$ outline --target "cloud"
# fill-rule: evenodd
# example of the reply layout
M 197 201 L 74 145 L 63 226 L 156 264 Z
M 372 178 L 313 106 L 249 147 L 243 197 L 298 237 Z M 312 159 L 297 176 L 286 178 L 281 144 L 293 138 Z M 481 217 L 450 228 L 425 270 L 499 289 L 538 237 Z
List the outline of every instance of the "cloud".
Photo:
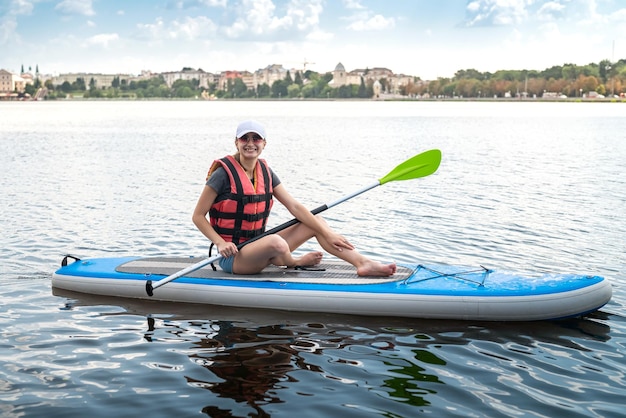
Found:
M 361 31 L 382 30 L 395 27 L 395 18 L 386 18 L 378 14 L 371 17 L 363 19 L 357 20 L 350 24 L 346 29 L 357 31 Z
M 333 39 L 334 38 L 334 34 L 333 33 L 317 29 L 310 31 L 306 36 L 306 40 L 315 42 L 318 41 L 328 41 Z
M 346 9 L 365 9 L 365 7 L 361 4 L 359 0 L 343 0 L 344 5 Z
M 227 0 L 170 0 L 167 5 L 168 8 L 185 9 L 200 7 L 219 7 L 226 8 L 227 4 Z
M 252 0 L 244 0 L 238 10 L 238 16 L 230 26 L 223 28 L 223 32 L 227 37 L 232 39 L 253 37 L 257 37 L 282 28 L 291 26 L 292 20 L 290 16 L 276 17 L 274 13 L 276 7 L 271 0 L 262 0 L 258 1 Z
M 12 40 L 16 40 L 20 37 L 16 33 L 17 25 L 17 21 L 13 18 L 5 18 L 3 17 L 0 21 L 0 45 L 9 44 Z
M 32 13 L 34 6 L 32 1 L 24 0 L 12 0 L 5 13 L 0 15 L 0 45 L 8 44 L 12 42 L 19 43 L 20 41 L 20 37 L 17 31 L 18 26 L 17 19 L 17 15 L 29 15 Z
M 204 39 L 209 38 L 216 33 L 217 28 L 216 24 L 210 19 L 204 16 L 199 16 L 194 18 L 190 17 L 187 17 L 181 21 L 173 21 L 170 27 L 169 33 L 171 38 L 174 39 L 182 38 L 187 40 Z
M 210 19 L 204 16 L 193 17 L 186 17 L 181 20 L 175 20 L 167 25 L 161 17 L 156 18 L 155 22 L 151 24 L 137 24 L 137 30 L 136 37 L 142 39 L 150 41 L 183 39 L 186 40 L 207 39 L 213 36 L 217 30 L 217 25 Z
M 34 8 L 33 1 L 25 0 L 12 0 L 9 6 L 8 10 L 7 15 L 23 15 L 21 14 L 27 15 L 31 14 Z
M 319 29 L 320 17 L 323 11 L 323 0 L 291 0 L 285 4 L 281 4 L 279 12 L 273 0 L 241 0 L 239 4 L 228 9 L 221 19 L 223 23 L 219 25 L 209 17 L 203 16 L 181 18 L 170 22 L 161 17 L 157 17 L 153 23 L 141 23 L 136 25 L 135 38 L 151 41 L 182 39 L 188 40 L 203 39 L 214 39 L 219 38 L 238 41 L 273 42 L 301 40 L 322 41 L 330 39 L 333 35 Z M 180 0 L 175 2 L 171 2 L 169 6 L 184 7 L 189 7 L 193 4 L 205 3 L 213 5 L 221 5 L 218 0 Z
M 293 1 L 289 4 L 287 14 L 291 16 L 296 26 L 300 30 L 305 31 L 318 26 L 320 21 L 320 16 L 323 11 L 323 6 L 320 0 L 314 1 Z
M 140 39 L 152 41 L 153 40 L 158 40 L 164 38 L 165 25 L 164 21 L 162 17 L 157 17 L 154 23 L 139 23 L 136 25 L 137 29 L 135 36 Z
M 497 26 L 518 24 L 527 18 L 528 12 L 527 8 L 533 3 L 533 0 L 470 0 L 466 7 L 466 17 L 465 24 L 468 26 Z
M 318 30 L 320 16 L 323 11 L 323 0 L 291 0 L 286 6 L 283 15 L 276 13 L 276 6 L 272 0 L 243 0 L 238 8 L 237 17 L 231 25 L 221 28 L 222 33 L 229 39 L 246 40 L 266 40 L 274 40 L 287 37 L 291 40 L 300 37 L 306 37 L 309 31 L 314 32 Z
M 553 20 L 562 17 L 564 13 L 565 6 L 557 1 L 550 1 L 540 6 L 537 14 L 539 20 Z
M 395 27 L 396 19 L 392 17 L 388 18 L 367 8 L 361 4 L 360 0 L 344 0 L 344 5 L 347 10 L 350 10 L 349 15 L 340 19 L 350 22 L 346 28 L 346 29 L 354 31 L 368 31 L 383 30 Z
M 63 14 L 70 15 L 80 15 L 91 16 L 95 15 L 92 4 L 92 0 L 63 0 L 55 6 L 55 10 L 56 10 Z
M 97 46 L 105 48 L 109 48 L 110 44 L 115 42 L 119 40 L 119 37 L 117 33 L 109 33 L 107 34 L 99 34 L 86 39 L 84 43 L 85 46 Z

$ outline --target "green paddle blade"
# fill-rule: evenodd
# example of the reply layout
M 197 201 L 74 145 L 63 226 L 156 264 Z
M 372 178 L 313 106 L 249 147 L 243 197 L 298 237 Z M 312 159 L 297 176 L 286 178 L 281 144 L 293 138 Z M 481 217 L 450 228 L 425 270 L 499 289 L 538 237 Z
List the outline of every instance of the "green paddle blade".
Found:
M 439 167 L 441 160 L 441 151 L 437 149 L 433 149 L 419 154 L 400 164 L 385 176 L 379 180 L 380 186 L 391 181 L 409 180 L 427 176 L 434 173 Z

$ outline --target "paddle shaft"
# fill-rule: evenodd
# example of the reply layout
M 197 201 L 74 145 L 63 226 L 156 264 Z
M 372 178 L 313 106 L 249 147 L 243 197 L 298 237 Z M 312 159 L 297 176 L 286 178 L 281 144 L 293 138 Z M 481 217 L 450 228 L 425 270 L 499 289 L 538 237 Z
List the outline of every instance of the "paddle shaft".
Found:
M 218 255 L 203 260 L 171 275 L 154 283 L 150 279 L 146 283 L 146 292 L 149 296 L 153 296 L 153 291 L 158 288 L 170 282 L 187 274 L 197 270 L 222 258 L 222 255 Z M 314 216 L 343 202 L 359 195 L 371 189 L 380 185 L 380 181 L 363 188 L 355 192 L 345 196 L 331 203 L 322 205 L 310 211 Z M 237 246 L 238 250 L 247 245 L 266 236 L 277 233 L 294 225 L 300 222 L 298 219 L 294 218 L 238 245 Z

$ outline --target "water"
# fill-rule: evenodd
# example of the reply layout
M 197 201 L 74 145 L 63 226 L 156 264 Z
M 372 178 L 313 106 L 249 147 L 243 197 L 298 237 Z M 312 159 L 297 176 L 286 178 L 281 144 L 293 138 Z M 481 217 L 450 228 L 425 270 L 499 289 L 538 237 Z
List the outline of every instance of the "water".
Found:
M 302 416 L 455 416 L 624 417 L 626 323 L 625 318 L 626 218 L 626 120 L 622 104 L 556 103 L 246 102 L 0 102 L 0 301 L 0 416 L 64 416 Z M 324 217 L 365 253 L 380 260 L 436 262 L 477 265 L 528 273 L 586 273 L 607 276 L 615 286 L 612 302 L 589 317 L 558 322 L 498 323 L 377 318 L 194 306 L 53 293 L 49 279 L 65 253 L 88 257 L 119 255 L 204 255 L 208 244 L 189 220 L 211 160 L 232 152 L 236 122 L 252 116 L 266 124 L 269 137 L 264 155 L 294 196 L 313 209 L 372 183 L 412 155 L 436 147 L 444 152 L 439 172 L 423 179 L 385 184 L 326 212 Z M 291 218 L 279 204 L 269 224 L 274 226 Z

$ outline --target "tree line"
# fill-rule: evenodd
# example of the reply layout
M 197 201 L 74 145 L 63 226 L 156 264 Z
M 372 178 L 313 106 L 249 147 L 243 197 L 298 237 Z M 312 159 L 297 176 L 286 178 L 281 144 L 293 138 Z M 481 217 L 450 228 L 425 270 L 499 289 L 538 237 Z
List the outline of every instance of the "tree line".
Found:
M 545 92 L 562 94 L 571 97 L 579 97 L 590 92 L 594 92 L 604 95 L 621 95 L 626 92 L 626 60 L 622 59 L 614 63 L 607 60 L 582 66 L 567 64 L 560 66 L 554 66 L 543 71 L 527 70 L 501 70 L 494 73 L 482 72 L 471 69 L 457 71 L 453 78 L 441 78 L 425 83 L 419 83 L 409 87 L 408 95 L 429 95 L 433 97 L 465 97 L 469 98 L 492 97 L 505 97 L 509 94 L 513 97 L 524 95 L 542 97 Z
M 427 81 L 414 77 L 412 82 L 399 87 L 398 91 L 392 92 L 389 79 L 379 80 L 383 92 L 396 93 L 411 98 L 427 97 L 431 98 L 534 97 L 539 97 L 548 92 L 575 98 L 593 92 L 604 95 L 622 95 L 626 89 L 626 60 L 622 59 L 614 63 L 607 60 L 582 66 L 571 64 L 551 67 L 542 71 L 528 70 L 501 70 L 491 73 L 468 69 L 457 71 L 453 77 Z M 193 98 L 197 97 L 231 99 L 268 98 L 276 99 L 285 98 L 325 99 L 334 98 L 372 98 L 374 94 L 373 81 L 361 79 L 361 84 L 333 87 L 329 84 L 333 77 L 332 73 L 319 73 L 309 70 L 303 73 L 297 71 L 293 77 L 289 71 L 285 79 L 259 85 L 256 89 L 248 88 L 241 78 L 228 79 L 224 88 L 218 88 L 217 82 L 205 87 L 199 86 L 199 80 L 176 80 L 171 87 L 167 85 L 163 77 L 159 75 L 149 79 L 129 81 L 115 77 L 110 87 L 104 88 L 97 87 L 94 79 L 86 80 L 82 78 L 56 86 L 48 79 L 44 85 L 48 91 L 48 99 L 62 98 L 74 94 L 89 98 Z M 34 84 L 26 86 L 26 92 L 32 96 L 42 84 L 37 78 Z

